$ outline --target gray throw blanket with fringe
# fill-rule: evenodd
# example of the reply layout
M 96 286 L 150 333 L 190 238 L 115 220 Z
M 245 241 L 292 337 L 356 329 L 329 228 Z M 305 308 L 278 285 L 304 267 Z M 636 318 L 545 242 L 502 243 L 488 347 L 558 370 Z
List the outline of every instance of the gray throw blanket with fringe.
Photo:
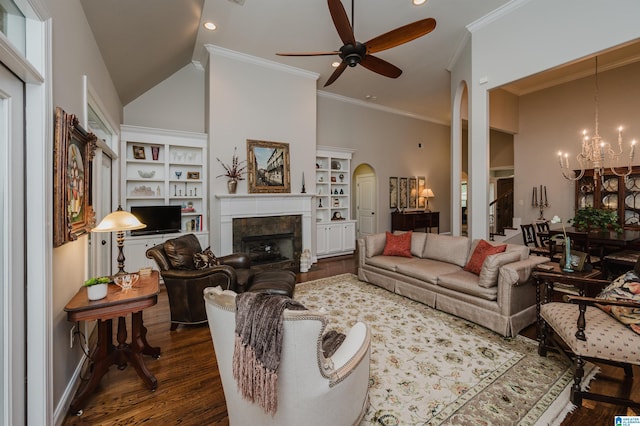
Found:
M 283 332 L 283 313 L 285 309 L 296 310 L 306 310 L 303 305 L 287 296 L 262 293 L 247 292 L 239 294 L 236 298 L 236 322 L 233 361 L 233 375 L 239 391 L 243 398 L 259 405 L 268 413 L 274 415 L 277 410 L 277 374 L 281 356 Z

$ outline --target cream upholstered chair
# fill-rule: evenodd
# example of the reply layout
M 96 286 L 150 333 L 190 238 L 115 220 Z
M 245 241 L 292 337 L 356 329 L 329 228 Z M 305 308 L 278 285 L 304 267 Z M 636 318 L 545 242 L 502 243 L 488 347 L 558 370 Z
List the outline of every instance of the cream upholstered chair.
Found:
M 204 294 L 206 310 L 231 425 L 351 425 L 358 424 L 368 409 L 368 393 L 370 346 L 370 332 L 368 326 L 361 322 L 356 323 L 347 334 L 345 340 L 330 358 L 324 358 L 321 347 L 322 336 L 326 326 L 325 314 L 315 311 L 301 311 L 285 310 L 283 326 L 283 343 L 280 366 L 278 372 L 278 408 L 275 416 L 265 413 L 261 407 L 242 398 L 232 373 L 232 366 L 235 332 L 235 292 L 217 287 L 205 289 Z

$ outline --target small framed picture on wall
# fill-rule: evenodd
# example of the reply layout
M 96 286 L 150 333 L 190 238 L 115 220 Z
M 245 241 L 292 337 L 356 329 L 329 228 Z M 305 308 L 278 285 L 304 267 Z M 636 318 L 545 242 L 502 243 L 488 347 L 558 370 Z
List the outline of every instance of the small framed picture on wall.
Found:
M 409 178 L 403 177 L 399 179 L 399 208 L 402 209 L 406 209 L 408 204 L 407 205 L 408 197 L 408 179 Z
M 418 196 L 417 187 L 417 178 L 415 177 L 410 177 L 408 181 L 409 182 L 408 195 L 409 199 L 408 200 L 408 207 L 411 209 L 416 209 L 417 207 L 417 200 Z
M 389 180 L 389 208 L 393 209 L 397 209 L 398 207 L 398 177 L 390 177 Z

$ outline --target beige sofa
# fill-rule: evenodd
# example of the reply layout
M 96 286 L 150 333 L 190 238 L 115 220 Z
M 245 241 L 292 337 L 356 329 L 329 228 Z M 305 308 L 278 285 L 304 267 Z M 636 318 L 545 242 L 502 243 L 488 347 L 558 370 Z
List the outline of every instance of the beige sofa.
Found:
M 383 256 L 386 239 L 386 233 L 370 235 L 358 241 L 358 276 L 360 280 L 368 282 L 440 310 L 474 322 L 507 337 L 513 336 L 536 320 L 535 287 L 530 281 L 531 270 L 538 264 L 546 262 L 547 258 L 529 255 L 528 247 L 508 243 L 505 252 L 488 256 L 482 266 L 482 271 L 477 275 L 464 269 L 479 240 L 471 241 L 466 237 L 413 232 L 411 239 L 411 257 Z

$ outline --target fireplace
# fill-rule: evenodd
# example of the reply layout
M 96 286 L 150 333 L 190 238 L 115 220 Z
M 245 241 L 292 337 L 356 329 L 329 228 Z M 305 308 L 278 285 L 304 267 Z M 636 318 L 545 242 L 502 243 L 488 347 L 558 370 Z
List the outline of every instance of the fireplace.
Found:
M 233 251 L 247 253 L 251 259 L 251 265 L 259 269 L 289 269 L 297 271 L 299 267 L 299 260 L 302 249 L 302 215 L 285 215 L 279 216 L 236 218 L 232 219 Z

